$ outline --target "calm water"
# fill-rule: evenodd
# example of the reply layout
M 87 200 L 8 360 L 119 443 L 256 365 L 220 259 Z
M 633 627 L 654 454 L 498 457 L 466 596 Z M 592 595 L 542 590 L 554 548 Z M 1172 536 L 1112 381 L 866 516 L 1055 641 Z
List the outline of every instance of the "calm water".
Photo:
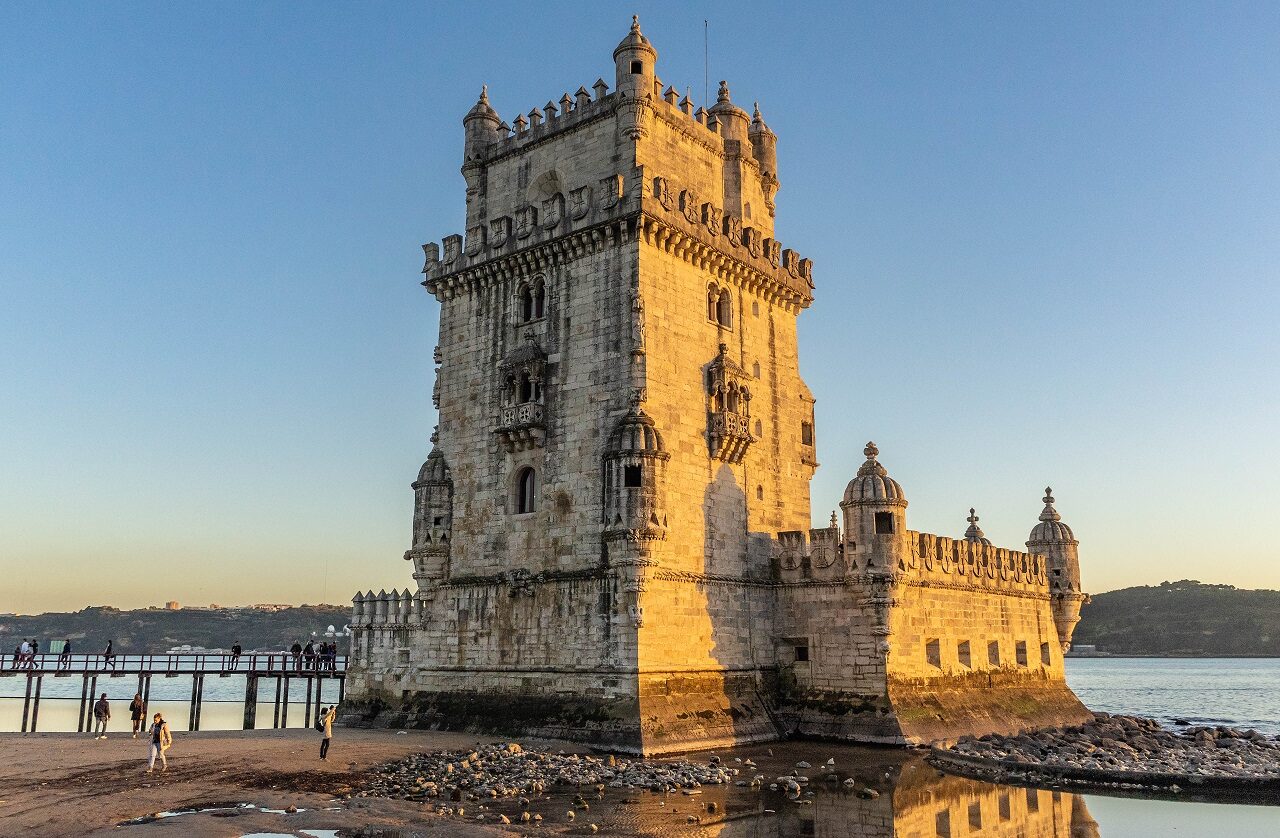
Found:
M 800 838 L 804 836 L 867 838 L 962 836 L 972 835 L 1143 838 L 1150 836 L 1280 837 L 1280 808 L 1157 801 L 1028 789 L 941 776 L 907 751 L 795 742 L 720 751 L 726 762 L 751 757 L 769 778 L 787 773 L 801 759 L 817 765 L 834 756 L 841 778 L 851 776 L 881 791 L 878 799 L 864 800 L 815 775 L 810 799 L 790 800 L 780 793 L 709 787 L 696 796 L 611 792 L 594 806 L 589 819 L 611 834 L 761 838 Z M 1096 710 L 1152 716 L 1172 723 L 1174 719 L 1249 727 L 1280 735 L 1280 660 L 1070 659 L 1067 666 L 1069 682 L 1087 705 Z M 244 676 L 206 679 L 202 729 L 238 729 L 241 722 Z M 40 716 L 40 730 L 75 730 L 80 678 L 47 678 Z M 152 706 L 164 711 L 179 732 L 186 727 L 190 679 L 153 679 Z M 19 729 L 24 678 L 4 675 L 0 679 L 0 731 Z M 136 688 L 136 677 L 100 678 L 99 685 L 116 704 L 113 730 L 127 730 L 127 704 Z M 263 680 L 259 695 L 259 720 L 269 726 L 275 683 Z M 302 686 L 295 686 L 289 726 L 302 726 Z M 553 795 L 545 804 L 561 812 L 568 803 Z M 689 816 L 702 817 L 702 824 L 688 824 Z

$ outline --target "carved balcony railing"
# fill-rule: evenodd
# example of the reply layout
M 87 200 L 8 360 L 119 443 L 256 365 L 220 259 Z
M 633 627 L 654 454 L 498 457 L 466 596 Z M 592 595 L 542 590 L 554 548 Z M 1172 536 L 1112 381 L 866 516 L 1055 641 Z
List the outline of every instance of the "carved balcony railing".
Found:
M 736 464 L 741 462 L 754 438 L 749 429 L 749 417 L 727 411 L 709 412 L 709 440 L 712 458 Z
M 545 407 L 541 402 L 530 402 L 502 407 L 500 426 L 494 431 L 507 452 L 514 452 L 542 446 L 545 442 L 546 425 L 545 420 Z

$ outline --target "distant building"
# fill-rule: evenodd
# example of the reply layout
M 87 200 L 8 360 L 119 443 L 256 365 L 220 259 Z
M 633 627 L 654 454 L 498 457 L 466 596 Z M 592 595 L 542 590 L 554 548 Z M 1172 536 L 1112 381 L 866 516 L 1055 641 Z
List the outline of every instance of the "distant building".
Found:
M 166 609 L 172 611 L 177 611 L 181 609 L 180 603 L 177 601 L 168 601 L 165 606 Z

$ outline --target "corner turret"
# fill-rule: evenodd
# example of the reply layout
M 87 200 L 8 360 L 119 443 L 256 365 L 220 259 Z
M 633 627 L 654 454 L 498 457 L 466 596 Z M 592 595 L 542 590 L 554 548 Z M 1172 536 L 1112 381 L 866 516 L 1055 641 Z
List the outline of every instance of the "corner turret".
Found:
M 421 591 L 426 591 L 441 581 L 445 575 L 450 549 L 451 535 L 453 483 L 450 470 L 438 445 L 438 432 L 432 432 L 433 447 L 412 485 L 415 495 L 412 542 L 411 548 L 403 557 L 414 564 L 414 577 Z
M 641 33 L 638 22 L 638 16 L 633 15 L 632 25 L 626 37 L 618 44 L 613 53 L 616 73 L 615 80 L 615 91 L 638 99 L 653 95 L 657 53 L 646 37 Z
M 505 138 L 505 133 L 501 128 L 502 122 L 498 115 L 490 105 L 487 94 L 487 85 L 483 85 L 477 102 L 463 119 L 464 133 L 464 165 L 483 158 L 485 151 L 488 146 Z
M 763 120 L 757 103 L 754 107 L 748 134 L 755 160 L 759 163 L 761 175 L 761 185 L 768 205 L 772 210 L 775 195 L 780 185 L 777 174 L 777 137 Z
M 887 470 L 877 461 L 878 449 L 874 442 L 868 442 L 863 452 L 867 459 L 847 486 L 840 504 L 844 519 L 845 554 L 851 570 L 862 571 L 897 572 L 907 554 L 905 510 L 908 504 L 901 486 L 887 474 Z
M 967 519 L 969 526 L 964 535 L 964 540 L 973 543 L 978 543 L 989 546 L 992 543 L 987 538 L 977 523 L 979 519 L 974 508 L 969 508 L 970 515 Z
M 720 80 L 717 101 L 707 112 L 714 116 L 719 125 L 720 134 L 726 140 L 737 141 L 740 145 L 740 152 L 748 156 L 752 153 L 749 141 L 749 118 L 746 112 L 732 103 L 729 88 L 726 81 Z
M 1054 507 L 1054 500 L 1051 488 L 1046 488 L 1043 500 L 1045 506 L 1039 517 L 1039 522 L 1033 529 L 1026 544 L 1028 552 L 1045 556 L 1055 622 L 1063 652 L 1067 651 L 1083 604 L 1089 600 L 1082 592 L 1078 555 L 1078 543 L 1070 527 L 1061 521 L 1061 517 Z

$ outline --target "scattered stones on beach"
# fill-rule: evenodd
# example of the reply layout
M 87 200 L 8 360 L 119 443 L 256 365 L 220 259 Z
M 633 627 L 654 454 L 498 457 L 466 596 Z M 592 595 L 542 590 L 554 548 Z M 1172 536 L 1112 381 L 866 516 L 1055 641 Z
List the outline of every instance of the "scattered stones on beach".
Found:
M 719 758 L 713 756 L 706 762 L 632 760 L 620 757 L 529 751 L 514 743 L 486 745 L 467 752 L 445 752 L 415 755 L 376 768 L 358 795 L 411 800 L 458 802 L 515 799 L 522 808 L 530 806 L 530 798 L 557 787 L 574 789 L 573 806 L 582 813 L 591 809 L 586 794 L 603 795 L 606 788 L 643 789 L 663 793 L 680 791 L 686 794 L 697 794 L 700 786 L 733 784 L 740 769 L 722 765 Z M 453 809 L 452 815 L 462 811 L 444 803 L 439 809 Z M 567 811 L 566 818 L 574 819 L 574 810 Z
M 1091 776 L 1100 771 L 1120 778 L 1180 775 L 1192 783 L 1226 779 L 1267 780 L 1280 778 L 1280 740 L 1255 731 L 1218 726 L 1185 726 L 1174 732 L 1153 719 L 1096 712 L 1094 720 L 1077 726 L 1006 736 L 993 734 L 976 738 L 964 737 L 949 749 L 937 752 L 945 759 L 947 754 L 992 761 L 1007 770 L 1024 770 L 1030 774 L 1053 772 Z

